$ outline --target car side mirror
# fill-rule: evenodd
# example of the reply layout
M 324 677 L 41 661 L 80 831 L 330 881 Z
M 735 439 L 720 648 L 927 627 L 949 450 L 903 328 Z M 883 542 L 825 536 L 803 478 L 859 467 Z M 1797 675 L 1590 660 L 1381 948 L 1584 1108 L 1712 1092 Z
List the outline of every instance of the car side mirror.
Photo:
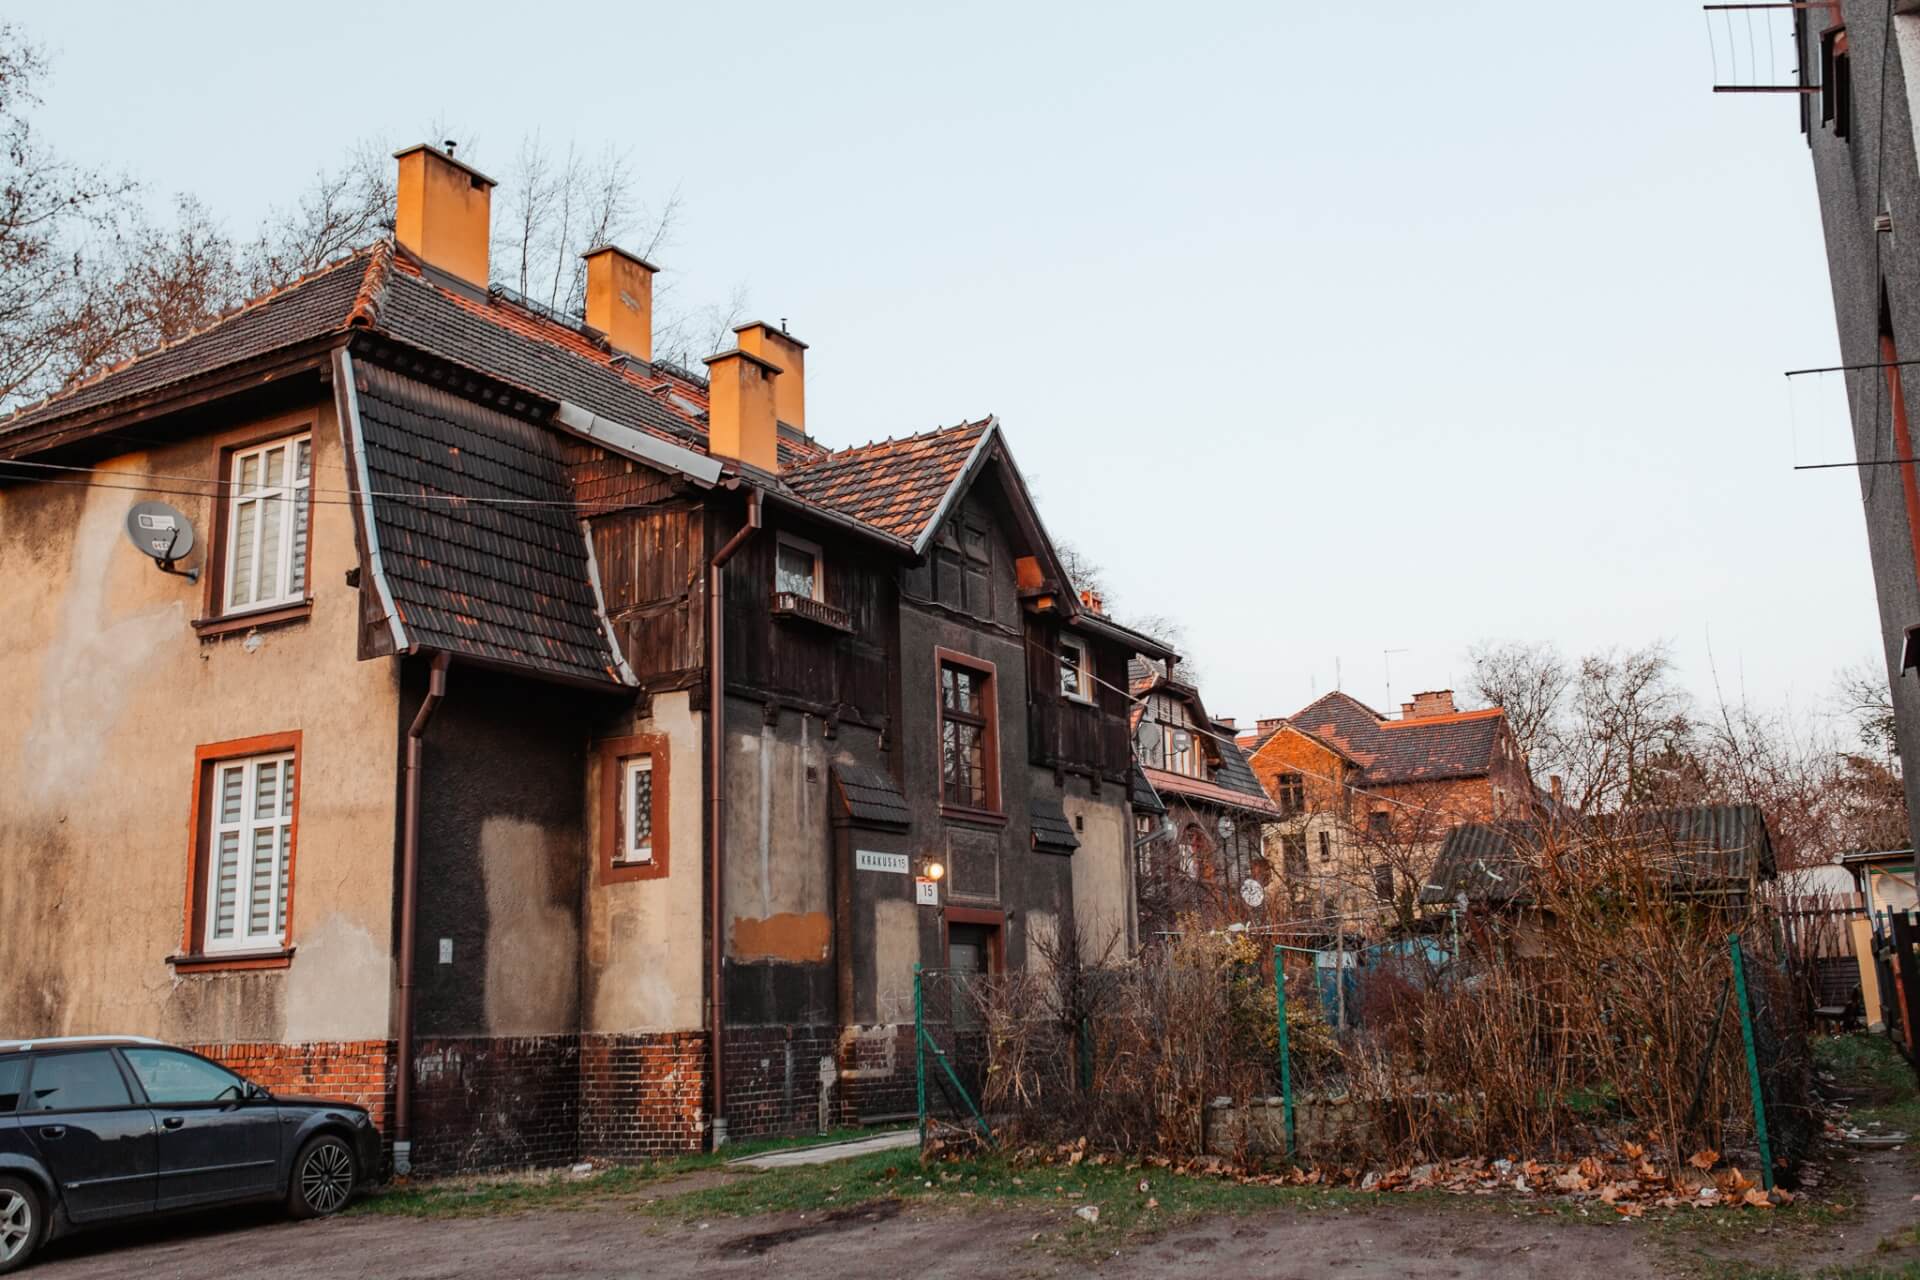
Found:
M 271 1101 L 271 1094 L 267 1089 L 257 1083 L 247 1082 L 245 1088 L 245 1101 Z

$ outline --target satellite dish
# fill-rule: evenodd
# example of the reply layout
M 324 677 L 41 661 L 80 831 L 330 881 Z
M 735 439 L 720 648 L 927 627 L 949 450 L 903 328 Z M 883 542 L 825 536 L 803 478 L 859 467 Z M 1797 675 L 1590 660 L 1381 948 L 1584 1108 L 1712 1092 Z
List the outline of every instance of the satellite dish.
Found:
M 1251 908 L 1259 908 L 1263 904 L 1265 896 L 1264 888 L 1257 879 L 1250 877 L 1245 879 L 1240 887 L 1240 892 L 1244 902 Z
M 1176 729 L 1173 735 L 1173 748 L 1176 753 L 1186 752 L 1192 746 L 1192 737 L 1185 729 Z
M 1222 813 L 1217 820 L 1216 829 L 1221 839 L 1229 839 L 1233 836 L 1235 829 L 1235 823 L 1230 815 Z
M 1143 716 L 1136 730 L 1136 745 L 1143 755 L 1155 750 L 1160 740 L 1158 724 L 1152 720 Z
M 144 554 L 152 558 L 164 572 L 174 572 L 172 565 L 190 553 L 195 544 L 193 525 L 187 516 L 169 504 L 158 501 L 142 501 L 131 507 L 126 520 L 126 531 L 133 544 Z M 185 575 L 191 580 L 197 579 L 198 570 L 188 570 Z

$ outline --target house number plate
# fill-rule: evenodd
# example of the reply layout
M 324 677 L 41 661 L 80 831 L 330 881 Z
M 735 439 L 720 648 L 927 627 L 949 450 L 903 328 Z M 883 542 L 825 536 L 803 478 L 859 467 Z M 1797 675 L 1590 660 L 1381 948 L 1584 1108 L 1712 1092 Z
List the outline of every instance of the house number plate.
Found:
M 909 856 L 905 854 L 897 854 L 867 851 L 856 851 L 856 870 L 885 872 L 904 875 L 909 872 Z

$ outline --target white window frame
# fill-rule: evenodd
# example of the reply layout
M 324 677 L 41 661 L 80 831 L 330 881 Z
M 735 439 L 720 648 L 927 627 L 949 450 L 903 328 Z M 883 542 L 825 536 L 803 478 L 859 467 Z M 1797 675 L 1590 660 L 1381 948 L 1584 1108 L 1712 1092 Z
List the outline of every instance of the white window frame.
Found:
M 285 946 L 292 846 L 298 799 L 297 751 L 286 750 L 212 760 L 207 807 L 205 916 L 201 940 L 203 955 L 279 950 Z M 252 888 L 257 876 L 254 852 L 260 832 L 269 833 L 267 881 L 269 926 L 265 931 L 252 929 Z M 222 840 L 233 834 L 235 887 L 233 933 L 227 937 L 216 936 L 220 921 L 220 885 L 223 869 Z M 257 815 L 260 766 L 274 764 L 279 781 L 274 812 L 264 817 Z M 227 775 L 237 771 L 242 775 L 238 817 L 225 820 L 222 803 Z
M 221 615 L 237 616 L 306 602 L 311 514 L 312 436 L 306 431 L 233 451 L 229 460 Z M 277 448 L 285 451 L 282 483 L 241 489 L 245 463 L 255 459 L 263 465 L 266 455 Z M 276 588 L 271 594 L 256 594 L 268 522 L 259 518 L 260 512 L 271 509 L 277 513 L 271 585 Z M 242 510 L 251 507 L 255 513 L 249 531 L 242 537 Z M 308 463 L 306 478 L 297 475 L 303 445 Z M 247 557 L 247 574 L 240 573 L 243 550 Z M 236 598 L 244 580 L 247 598 Z
M 652 820 L 653 797 L 649 786 L 648 816 L 649 822 L 645 845 L 641 845 L 638 819 L 641 806 L 637 804 L 634 791 L 636 774 L 643 772 L 649 774 L 650 784 L 654 758 L 650 752 L 621 758 L 620 765 L 621 772 L 622 826 L 616 866 L 647 866 L 654 862 Z
M 824 558 L 820 545 L 809 540 L 782 532 L 777 537 L 775 563 L 774 567 L 776 591 L 779 591 L 779 550 L 790 548 L 812 557 L 814 566 L 813 575 L 813 589 L 810 598 L 821 603 L 825 602 L 826 588 L 824 570 Z
M 1066 671 L 1065 652 L 1071 647 L 1078 655 L 1077 674 L 1078 672 L 1077 689 L 1068 690 L 1062 681 L 1062 691 L 1064 696 L 1074 701 L 1085 703 L 1093 703 L 1092 674 L 1090 668 L 1090 652 L 1086 642 L 1076 637 L 1063 635 L 1061 639 L 1062 661 L 1062 671 Z

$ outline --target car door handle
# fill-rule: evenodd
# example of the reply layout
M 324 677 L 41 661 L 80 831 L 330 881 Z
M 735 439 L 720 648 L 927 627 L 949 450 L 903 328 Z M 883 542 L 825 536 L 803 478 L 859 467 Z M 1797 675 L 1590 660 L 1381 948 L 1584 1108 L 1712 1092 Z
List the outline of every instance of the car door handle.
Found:
M 56 1140 L 64 1137 L 68 1127 L 61 1125 L 56 1126 L 45 1126 L 40 1129 L 40 1135 L 44 1138 L 51 1140 Z
M 164 1117 L 162 1121 L 163 1127 L 169 1130 L 177 1130 L 183 1127 L 185 1123 L 185 1117 L 176 1115 Z

